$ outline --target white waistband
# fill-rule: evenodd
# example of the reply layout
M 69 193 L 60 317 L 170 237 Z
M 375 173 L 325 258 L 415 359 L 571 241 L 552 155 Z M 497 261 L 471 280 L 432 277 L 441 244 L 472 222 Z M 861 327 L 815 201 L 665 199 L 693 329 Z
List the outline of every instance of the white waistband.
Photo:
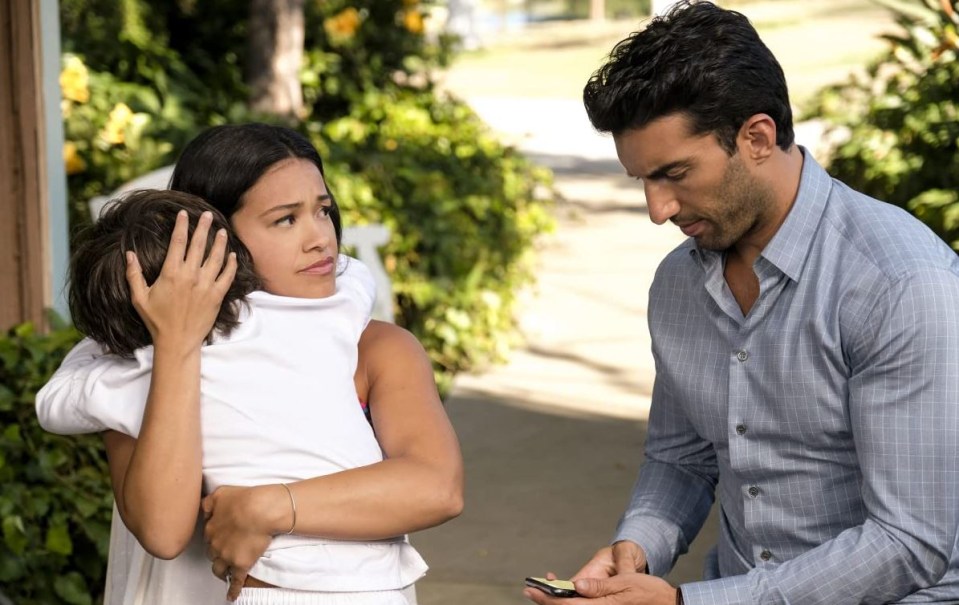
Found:
M 321 592 L 303 591 L 279 588 L 244 588 L 239 597 L 232 605 L 410 605 L 403 590 L 374 591 L 358 592 Z

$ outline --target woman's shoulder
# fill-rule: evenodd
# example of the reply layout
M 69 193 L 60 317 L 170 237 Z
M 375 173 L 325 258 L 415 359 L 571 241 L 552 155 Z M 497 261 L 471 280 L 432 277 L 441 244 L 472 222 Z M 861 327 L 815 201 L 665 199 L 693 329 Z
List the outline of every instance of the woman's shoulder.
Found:
M 371 359 L 386 356 L 415 352 L 426 353 L 421 344 L 415 336 L 407 330 L 394 324 L 378 320 L 371 320 L 362 334 L 358 344 L 360 356 Z
M 388 388 L 400 383 L 407 383 L 413 376 L 424 375 L 431 375 L 431 363 L 425 350 L 415 336 L 407 330 L 394 324 L 377 320 L 371 320 L 362 334 L 358 344 L 358 362 L 355 380 L 358 395 L 362 401 L 370 402 L 370 392 L 375 384 Z

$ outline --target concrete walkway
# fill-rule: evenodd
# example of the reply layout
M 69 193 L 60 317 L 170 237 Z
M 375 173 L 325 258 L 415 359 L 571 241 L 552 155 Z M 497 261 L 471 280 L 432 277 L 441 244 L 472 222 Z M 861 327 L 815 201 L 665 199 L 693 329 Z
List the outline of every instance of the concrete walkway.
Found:
M 479 375 L 460 376 L 446 406 L 461 440 L 467 473 L 466 510 L 459 519 L 411 538 L 432 568 L 418 586 L 420 605 L 494 605 L 526 602 L 521 593 L 524 577 L 552 571 L 565 576 L 574 573 L 600 547 L 607 544 L 624 507 L 642 457 L 646 415 L 653 376 L 645 314 L 648 290 L 657 262 L 683 238 L 676 228 L 654 226 L 648 219 L 640 186 L 626 177 L 615 156 L 612 141 L 591 130 L 580 103 L 575 100 L 471 98 L 470 103 L 490 125 L 536 161 L 553 169 L 563 201 L 557 206 L 558 229 L 544 241 L 538 257 L 538 286 L 526 296 L 520 315 L 527 345 L 514 352 L 509 363 Z M 713 532 L 708 530 L 673 574 L 676 581 L 696 579 Z

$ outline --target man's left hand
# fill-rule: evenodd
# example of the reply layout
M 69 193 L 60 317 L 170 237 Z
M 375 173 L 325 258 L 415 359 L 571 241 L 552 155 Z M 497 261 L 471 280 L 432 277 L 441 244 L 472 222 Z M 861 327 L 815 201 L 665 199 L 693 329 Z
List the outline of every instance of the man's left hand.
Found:
M 604 579 L 594 578 L 583 578 L 575 581 L 576 590 L 581 596 L 577 598 L 562 598 L 552 597 L 535 588 L 526 588 L 523 595 L 538 605 L 675 605 L 677 598 L 677 589 L 660 578 L 640 573 L 626 573 Z

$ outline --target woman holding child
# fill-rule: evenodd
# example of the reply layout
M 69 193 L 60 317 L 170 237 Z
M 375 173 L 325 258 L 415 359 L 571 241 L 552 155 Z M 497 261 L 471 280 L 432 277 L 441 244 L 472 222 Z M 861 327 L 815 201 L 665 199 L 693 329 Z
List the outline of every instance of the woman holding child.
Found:
M 223 485 L 202 500 L 208 555 L 215 575 L 230 582 L 229 598 L 257 596 L 258 602 L 335 603 L 364 591 L 353 582 L 329 591 L 267 582 L 247 575 L 282 534 L 336 541 L 379 544 L 456 517 L 462 506 L 462 464 L 456 440 L 435 389 L 430 364 L 420 344 L 407 332 L 391 324 L 361 319 L 356 333 L 353 388 L 360 401 L 368 402 L 381 458 L 296 480 L 268 482 L 245 487 Z M 186 217 L 178 219 L 170 250 L 157 279 L 148 285 L 138 256 L 129 257 L 129 278 L 134 304 L 153 341 L 152 379 L 139 430 L 105 432 L 117 503 L 127 525 L 147 550 L 170 561 L 149 561 L 150 565 L 129 564 L 125 572 L 111 551 L 112 602 L 197 603 L 210 599 L 209 564 L 199 562 L 194 513 L 201 506 L 201 478 L 208 479 L 207 426 L 200 426 L 208 408 L 204 388 L 209 364 L 200 365 L 201 349 L 214 324 L 238 261 L 228 251 L 228 233 L 215 233 L 212 246 L 205 245 L 214 217 L 204 212 L 188 244 Z M 254 124 L 214 128 L 200 135 L 183 151 L 170 187 L 205 199 L 228 219 L 232 231 L 252 257 L 253 268 L 264 292 L 249 295 L 252 317 L 263 304 L 339 297 L 339 212 L 323 178 L 321 159 L 308 141 L 290 129 Z M 71 424 L 71 408 L 83 404 L 72 385 L 90 375 L 88 366 L 69 366 L 70 358 L 36 400 L 42 424 L 57 432 L 87 432 L 90 427 Z M 386 589 L 389 597 L 366 593 L 366 603 L 391 603 L 406 586 L 399 580 L 388 586 L 377 580 L 378 569 L 370 568 L 367 577 L 373 593 Z M 103 364 L 101 354 L 88 354 L 87 363 Z M 304 393 L 304 397 L 324 402 L 324 393 Z M 221 599 L 224 585 L 213 579 Z M 294 431 L 310 431 L 310 426 L 290 428 Z M 322 338 L 305 332 L 301 339 Z M 119 550 L 123 535 L 113 538 Z

